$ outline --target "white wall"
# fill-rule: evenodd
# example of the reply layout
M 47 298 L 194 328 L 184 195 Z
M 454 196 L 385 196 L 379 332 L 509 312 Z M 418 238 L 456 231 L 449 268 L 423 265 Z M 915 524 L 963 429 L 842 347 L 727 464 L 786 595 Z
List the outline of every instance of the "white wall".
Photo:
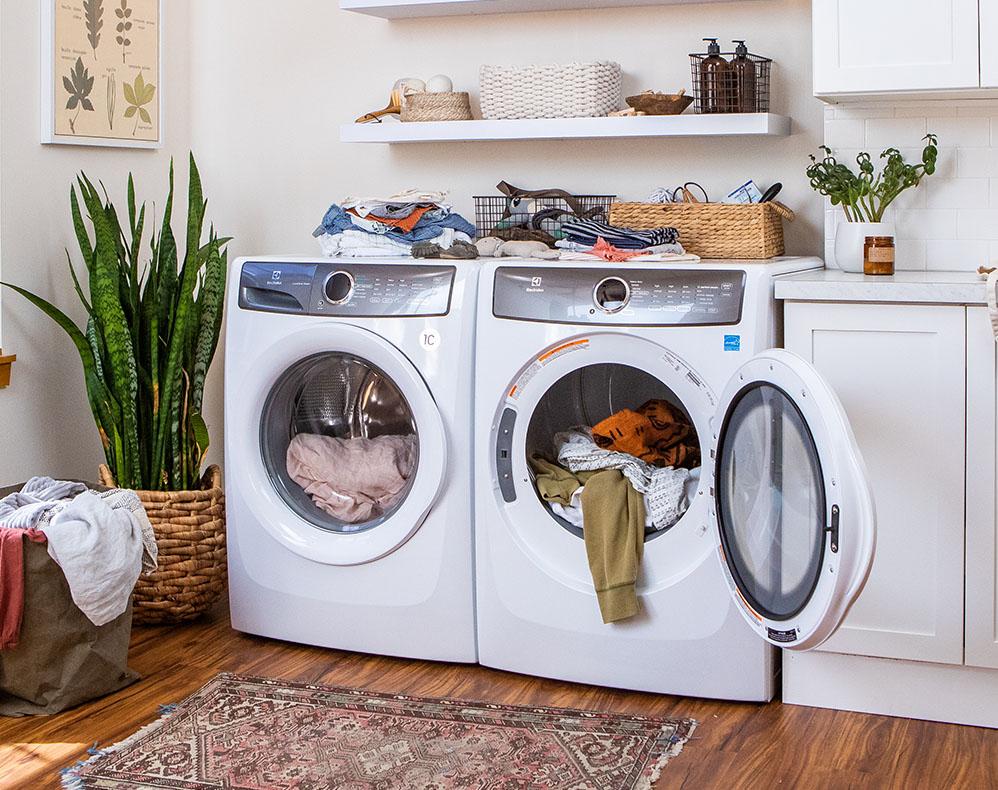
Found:
M 83 312 L 74 293 L 67 270 L 64 248 L 75 246 L 69 208 L 69 189 L 75 174 L 82 169 L 92 178 L 103 180 L 115 201 L 123 201 L 128 171 L 134 172 L 140 196 L 163 203 L 169 157 L 174 154 L 183 167 L 190 141 L 188 64 L 186 55 L 189 21 L 187 0 L 168 0 L 166 63 L 166 106 L 169 117 L 165 150 L 152 152 L 40 145 L 39 25 L 37 0 L 4 0 L 0 14 L 0 73 L 2 80 L 2 110 L 0 124 L 0 261 L 3 279 L 28 288 L 57 304 L 82 323 Z M 3 303 L 3 349 L 18 356 L 9 389 L 0 390 L 0 484 L 19 482 L 34 473 L 94 479 L 102 454 L 86 400 L 80 363 L 73 345 L 57 326 L 18 296 L 7 291 Z
M 237 236 L 235 249 L 242 253 L 316 252 L 310 234 L 331 202 L 353 193 L 383 193 L 405 187 L 446 188 L 461 211 L 473 213 L 472 194 L 491 194 L 500 179 L 531 188 L 556 186 L 579 192 L 614 192 L 627 199 L 644 199 L 654 187 L 697 180 L 716 198 L 751 177 L 764 185 L 776 180 L 786 184 L 782 199 L 801 214 L 788 230 L 790 252 L 819 254 L 821 247 L 821 202 L 811 194 L 804 176 L 808 155 L 822 140 L 822 108 L 811 96 L 810 3 L 806 0 L 777 0 L 415 20 L 392 22 L 340 11 L 335 0 L 300 0 L 292 4 L 260 0 L 194 3 L 193 117 L 196 145 L 213 178 L 212 194 L 222 229 Z M 647 88 L 671 90 L 690 86 L 689 53 L 703 49 L 702 36 L 746 38 L 753 51 L 775 58 L 773 110 L 794 116 L 794 134 L 789 138 L 753 139 L 522 142 L 396 146 L 343 145 L 338 142 L 338 125 L 386 104 L 393 81 L 402 76 L 428 77 L 441 72 L 452 76 L 457 87 L 476 94 L 479 64 L 615 59 L 626 72 L 625 96 Z
M 995 266 L 998 261 L 998 100 L 951 100 L 888 102 L 830 107 L 825 110 L 825 140 L 839 159 L 855 167 L 855 156 L 862 150 L 870 152 L 876 162 L 881 150 L 892 145 L 902 150 L 909 162 L 920 161 L 923 136 L 930 131 L 940 138 L 937 171 L 917 187 L 902 194 L 885 216 L 896 223 L 896 265 L 898 269 L 975 270 L 981 265 Z M 826 206 L 826 261 L 834 266 L 833 243 L 836 225 L 844 219 L 841 209 Z
M 787 229 L 791 253 L 818 253 L 822 238 L 822 205 L 809 190 L 803 174 L 808 155 L 822 140 L 822 105 L 811 97 L 809 0 L 781 0 L 389 22 L 339 11 L 335 0 L 200 0 L 167 0 L 168 147 L 157 153 L 39 146 L 37 1 L 4 2 L 2 14 L 2 224 L 0 228 L 4 277 L 33 289 L 80 316 L 65 270 L 63 247 L 72 244 L 67 195 L 73 174 L 80 168 L 105 181 L 119 198 L 129 169 L 135 172 L 141 194 L 161 200 L 169 155 L 182 159 L 193 141 L 210 202 L 209 213 L 222 233 L 236 236 L 232 254 L 315 253 L 311 234 L 329 203 L 351 193 L 381 193 L 411 186 L 449 189 L 460 211 L 472 215 L 472 194 L 489 194 L 500 179 L 531 188 L 557 186 L 579 192 L 614 192 L 626 199 L 643 199 L 655 187 L 697 180 L 716 198 L 751 176 L 763 185 L 783 181 L 783 201 L 798 211 L 798 220 Z M 775 58 L 772 110 L 793 116 L 793 136 L 773 139 L 655 140 L 431 145 L 407 147 L 349 146 L 338 143 L 338 124 L 384 105 L 396 78 L 448 73 L 460 88 L 476 93 L 479 64 L 615 59 L 625 68 L 627 94 L 648 88 L 671 90 L 690 85 L 688 52 L 702 50 L 701 37 L 746 38 L 753 51 Z M 5 349 L 18 354 L 11 388 L 0 392 L 0 481 L 15 481 L 33 473 L 90 477 L 101 455 L 87 408 L 76 353 L 56 328 L 16 296 L 7 296 L 3 311 Z M 216 452 L 221 448 L 221 358 L 210 376 L 206 410 Z

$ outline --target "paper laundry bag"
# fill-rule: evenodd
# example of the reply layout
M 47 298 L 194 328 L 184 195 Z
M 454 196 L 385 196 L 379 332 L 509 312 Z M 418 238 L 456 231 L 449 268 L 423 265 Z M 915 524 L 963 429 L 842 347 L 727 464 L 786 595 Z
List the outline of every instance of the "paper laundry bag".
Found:
M 20 642 L 15 649 L 0 651 L 0 715 L 14 716 L 56 713 L 96 698 L 118 691 L 139 679 L 139 675 L 128 668 L 127 660 L 132 618 L 131 603 L 121 616 L 101 627 L 96 627 L 74 603 L 62 569 L 49 557 L 46 545 L 24 541 L 25 597 Z

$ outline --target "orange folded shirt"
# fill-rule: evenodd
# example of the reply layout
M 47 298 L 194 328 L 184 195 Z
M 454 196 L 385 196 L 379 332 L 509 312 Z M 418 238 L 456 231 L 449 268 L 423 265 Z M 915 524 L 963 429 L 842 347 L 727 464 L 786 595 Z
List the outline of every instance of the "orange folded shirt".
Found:
M 601 448 L 630 454 L 652 465 L 660 467 L 677 467 L 690 469 L 700 466 L 701 456 L 694 427 L 680 410 L 664 400 L 650 400 L 636 410 L 626 409 L 619 411 L 592 428 L 595 444 Z
M 435 206 L 429 205 L 416 208 L 409 216 L 402 218 L 386 218 L 371 214 L 366 217 L 367 219 L 396 227 L 407 233 L 413 230 L 424 214 L 431 210 Z M 354 209 L 348 209 L 349 213 L 359 216 Z

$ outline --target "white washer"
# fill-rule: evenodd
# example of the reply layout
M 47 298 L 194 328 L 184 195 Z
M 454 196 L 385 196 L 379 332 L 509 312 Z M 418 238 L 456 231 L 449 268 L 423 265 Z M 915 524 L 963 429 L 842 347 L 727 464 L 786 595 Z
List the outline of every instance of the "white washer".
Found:
M 356 262 L 299 259 L 247 258 L 235 261 L 227 317 L 225 419 L 226 486 L 231 617 L 237 630 L 302 643 L 388 655 L 471 662 L 475 660 L 471 478 L 472 365 L 477 265 L 391 260 Z M 293 435 L 305 433 L 348 440 L 400 435 L 416 457 L 396 464 L 406 484 L 355 482 L 350 490 L 377 494 L 376 503 L 330 499 L 333 508 L 320 508 L 289 475 L 286 456 Z M 336 466 L 323 479 L 341 494 Z M 380 481 L 386 467 L 372 463 Z M 342 471 L 357 476 L 357 463 Z
M 540 676 L 654 692 L 743 700 L 770 700 L 779 663 L 773 645 L 802 650 L 818 645 L 836 628 L 867 578 L 874 550 L 875 515 L 862 461 L 839 401 L 812 368 L 800 358 L 773 347 L 781 340 L 774 286 L 775 276 L 821 267 L 820 259 L 786 259 L 765 263 L 656 264 L 640 268 L 624 264 L 500 261 L 483 267 L 479 292 L 476 391 L 476 538 L 479 656 L 484 665 Z M 581 530 L 555 517 L 537 494 L 527 459 L 531 452 L 551 452 L 550 436 L 578 424 L 593 425 L 623 407 L 634 408 L 651 398 L 663 398 L 682 408 L 695 424 L 704 458 L 700 482 L 688 511 L 676 525 L 647 539 L 637 588 L 643 611 L 630 620 L 606 626 L 600 618 Z

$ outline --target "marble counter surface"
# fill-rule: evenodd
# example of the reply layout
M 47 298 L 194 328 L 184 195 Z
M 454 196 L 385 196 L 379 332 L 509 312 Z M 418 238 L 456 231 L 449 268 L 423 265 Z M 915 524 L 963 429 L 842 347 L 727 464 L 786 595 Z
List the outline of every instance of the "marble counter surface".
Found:
M 986 305 L 985 279 L 975 272 L 929 271 L 901 271 L 891 276 L 870 276 L 826 269 L 781 277 L 776 280 L 776 299 L 807 301 L 910 303 L 969 305 Z

